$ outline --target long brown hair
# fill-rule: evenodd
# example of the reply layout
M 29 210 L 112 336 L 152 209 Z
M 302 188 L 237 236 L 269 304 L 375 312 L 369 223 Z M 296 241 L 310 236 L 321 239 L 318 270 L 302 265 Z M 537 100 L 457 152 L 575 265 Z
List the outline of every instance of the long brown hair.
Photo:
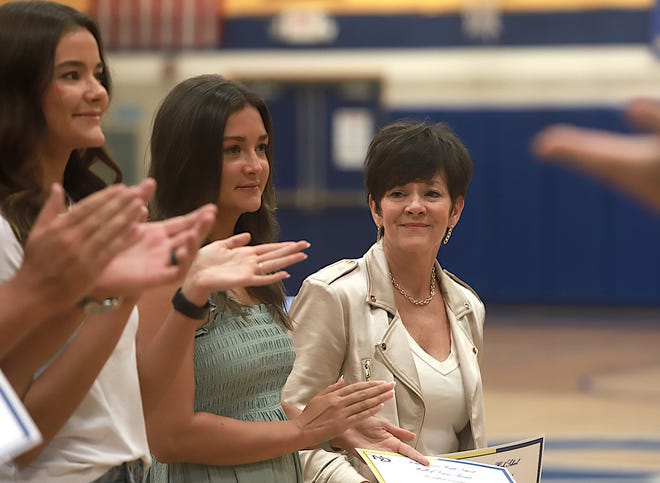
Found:
M 48 1 L 7 2 L 0 9 L 0 210 L 11 226 L 19 241 L 24 243 L 46 196 L 40 182 L 41 175 L 37 161 L 37 150 L 47 136 L 48 130 L 42 107 L 43 94 L 53 79 L 55 51 L 62 36 L 76 29 L 86 29 L 95 37 L 101 60 L 105 66 L 103 47 L 97 26 L 89 16 L 67 6 Z M 63 185 L 68 195 L 76 201 L 104 187 L 110 182 L 121 181 L 121 170 L 103 147 L 76 150 L 71 153 L 64 174 Z M 106 65 L 100 80 L 110 95 L 111 81 Z M 100 173 L 110 173 L 110 180 L 94 173 L 98 168 Z
M 217 75 L 202 75 L 185 80 L 174 87 L 164 100 L 155 116 L 151 140 L 151 162 L 149 175 L 157 181 L 157 191 L 150 207 L 152 219 L 163 219 L 184 214 L 207 203 L 216 203 L 219 198 L 223 164 L 222 139 L 229 116 L 250 105 L 258 110 L 269 138 L 266 154 L 271 169 L 263 194 L 260 208 L 256 212 L 242 214 L 235 225 L 234 233 L 250 232 L 252 245 L 276 241 L 279 230 L 274 214 L 276 203 L 272 177 L 273 137 L 271 116 L 265 103 L 261 98 L 240 84 Z M 261 302 L 271 304 L 275 309 L 277 318 L 286 328 L 291 328 L 284 309 L 285 295 L 283 284 L 277 283 L 263 287 L 251 287 L 247 289 L 248 293 Z M 230 300 L 231 308 L 238 310 L 239 306 Z

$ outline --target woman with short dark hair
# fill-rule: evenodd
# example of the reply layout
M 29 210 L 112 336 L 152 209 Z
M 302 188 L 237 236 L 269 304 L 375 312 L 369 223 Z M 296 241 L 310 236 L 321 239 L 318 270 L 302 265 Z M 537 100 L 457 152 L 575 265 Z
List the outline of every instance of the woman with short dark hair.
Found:
M 446 125 L 406 121 L 399 121 L 386 126 L 377 133 L 368 148 L 364 170 L 370 210 L 377 229 L 377 241 L 360 259 L 342 260 L 322 269 L 305 280 L 290 309 L 297 358 L 284 390 L 284 397 L 297 405 L 305 404 L 317 389 L 342 375 L 348 383 L 377 379 L 396 382 L 394 398 L 386 403 L 378 418 L 371 418 L 332 440 L 329 447 L 351 450 L 357 447 L 395 451 L 424 462 L 423 454 L 435 456 L 486 445 L 482 384 L 479 363 L 483 337 L 484 305 L 471 288 L 441 267 L 436 259 L 441 246 L 448 243 L 461 215 L 468 186 L 472 177 L 472 161 L 466 148 Z M 357 455 L 320 450 L 306 451 L 302 457 L 305 481 L 345 482 L 364 482 L 374 478 Z

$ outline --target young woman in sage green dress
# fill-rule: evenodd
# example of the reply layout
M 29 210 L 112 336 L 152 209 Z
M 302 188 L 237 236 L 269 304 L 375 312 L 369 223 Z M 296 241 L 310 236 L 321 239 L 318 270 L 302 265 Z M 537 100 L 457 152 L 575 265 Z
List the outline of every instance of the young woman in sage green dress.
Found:
M 281 400 L 281 390 L 292 367 L 295 356 L 292 342 L 287 333 L 290 326 L 284 307 L 285 296 L 281 280 L 262 287 L 236 288 L 225 292 L 187 291 L 182 308 L 200 321 L 194 342 L 180 371 L 174 377 L 172 388 L 154 411 L 146 415 L 148 438 L 154 461 L 147 478 L 151 482 L 205 482 L 276 483 L 303 482 L 297 450 L 317 447 L 357 422 L 378 412 L 383 402 L 391 398 L 393 385 L 377 381 L 344 386 L 343 379 L 323 390 L 301 411 Z M 273 213 L 275 207 L 271 165 L 273 153 L 271 119 L 265 103 L 257 96 L 240 85 L 216 75 L 205 75 L 189 79 L 177 85 L 165 99 L 155 118 L 152 136 L 150 175 L 159 183 L 151 213 L 157 219 L 172 216 L 208 202 L 217 203 L 218 215 L 210 236 L 211 242 L 244 232 L 251 233 L 251 243 L 267 245 L 275 241 L 277 228 Z M 167 313 L 172 292 L 144 295 L 138 308 L 147 321 L 141 325 L 142 337 L 147 339 Z M 257 267 L 264 274 L 279 270 L 283 267 L 267 253 L 256 258 Z M 245 264 L 237 267 L 237 281 Z M 211 311 L 205 311 L 207 301 Z

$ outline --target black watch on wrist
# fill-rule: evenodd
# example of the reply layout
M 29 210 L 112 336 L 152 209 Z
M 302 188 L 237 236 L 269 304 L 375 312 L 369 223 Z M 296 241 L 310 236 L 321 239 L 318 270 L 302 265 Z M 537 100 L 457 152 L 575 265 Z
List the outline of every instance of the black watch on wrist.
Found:
M 198 320 L 202 320 L 206 318 L 208 314 L 211 305 L 208 300 L 205 305 L 199 306 L 187 299 L 182 292 L 181 288 L 179 288 L 174 295 L 172 299 L 172 303 L 173 307 L 176 311 L 189 318 Z
M 77 307 L 81 309 L 85 313 L 91 315 L 96 315 L 105 313 L 118 307 L 122 301 L 122 297 L 111 297 L 99 301 L 89 296 L 85 296 L 77 303 Z

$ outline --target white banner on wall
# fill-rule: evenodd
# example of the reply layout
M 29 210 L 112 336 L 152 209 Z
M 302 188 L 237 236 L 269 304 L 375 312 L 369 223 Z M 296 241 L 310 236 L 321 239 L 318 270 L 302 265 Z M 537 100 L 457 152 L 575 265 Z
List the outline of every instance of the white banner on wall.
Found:
M 373 114 L 369 109 L 361 108 L 343 108 L 334 110 L 332 122 L 332 143 L 333 153 L 332 158 L 336 168 L 344 170 L 361 170 L 369 144 L 374 133 L 375 125 Z

